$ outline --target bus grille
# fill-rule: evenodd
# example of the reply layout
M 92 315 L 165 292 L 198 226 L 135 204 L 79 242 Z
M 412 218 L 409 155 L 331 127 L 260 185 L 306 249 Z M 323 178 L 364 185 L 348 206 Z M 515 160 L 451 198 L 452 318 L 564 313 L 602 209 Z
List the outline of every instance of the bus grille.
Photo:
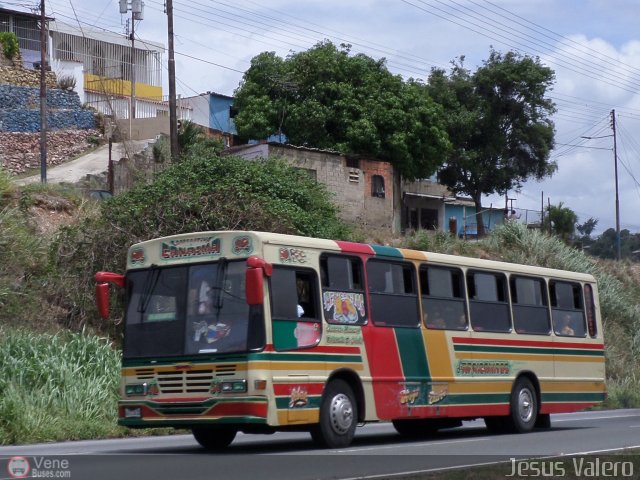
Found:
M 207 410 L 208 406 L 204 406 L 191 403 L 172 403 L 167 405 L 157 406 L 155 408 L 160 414 L 167 415 L 199 415 L 203 413 Z
M 210 368 L 205 370 L 196 370 L 169 372 L 157 372 L 157 377 L 160 393 L 208 393 L 213 379 L 213 372 Z
M 170 371 L 157 371 L 153 368 L 146 368 L 136 369 L 136 376 L 138 380 L 149 382 L 157 381 L 159 393 L 168 394 L 209 393 L 214 377 L 221 377 L 232 376 L 236 374 L 237 366 L 233 364 L 215 365 L 215 370 L 211 369 L 201 369 Z

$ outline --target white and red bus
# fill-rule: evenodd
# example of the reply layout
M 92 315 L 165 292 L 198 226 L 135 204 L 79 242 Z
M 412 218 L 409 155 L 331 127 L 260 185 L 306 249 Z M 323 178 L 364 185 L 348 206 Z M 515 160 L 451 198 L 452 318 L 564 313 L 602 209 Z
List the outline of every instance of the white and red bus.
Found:
M 358 423 L 391 421 L 401 435 L 420 435 L 460 424 L 463 419 L 484 418 L 489 430 L 527 432 L 536 427 L 550 427 L 550 413 L 577 411 L 602 402 L 606 396 L 604 344 L 596 281 L 590 275 L 500 262 L 371 245 L 259 232 L 223 231 L 179 235 L 142 242 L 129 248 L 126 273 L 96 273 L 98 306 L 104 319 L 109 315 L 109 282 L 125 289 L 124 335 L 119 423 L 133 428 L 172 427 L 190 428 L 198 442 L 209 449 L 229 446 L 237 432 L 266 433 L 281 430 L 309 430 L 316 443 L 335 448 L 350 445 Z

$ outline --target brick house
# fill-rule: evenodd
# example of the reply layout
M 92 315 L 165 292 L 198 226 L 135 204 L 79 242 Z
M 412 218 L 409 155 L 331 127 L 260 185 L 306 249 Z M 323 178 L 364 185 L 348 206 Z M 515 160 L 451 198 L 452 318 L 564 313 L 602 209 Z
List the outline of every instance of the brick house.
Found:
M 224 153 L 252 160 L 273 157 L 283 158 L 295 167 L 303 170 L 319 182 L 323 183 L 334 196 L 334 201 L 340 208 L 341 218 L 346 222 L 369 231 L 400 232 L 400 197 L 393 166 L 388 162 L 345 155 L 336 152 L 274 143 L 262 143 L 251 145 L 242 145 L 227 149 Z

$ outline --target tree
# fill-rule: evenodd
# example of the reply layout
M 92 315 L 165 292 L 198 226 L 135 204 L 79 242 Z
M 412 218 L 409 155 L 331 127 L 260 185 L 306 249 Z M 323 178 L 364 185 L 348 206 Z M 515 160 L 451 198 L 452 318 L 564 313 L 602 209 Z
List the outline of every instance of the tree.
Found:
M 564 206 L 563 202 L 560 202 L 557 206 L 553 205 L 549 205 L 547 208 L 547 213 L 544 220 L 543 228 L 560 237 L 563 241 L 568 242 L 574 234 L 578 218 L 576 213 L 571 209 Z
M 609 228 L 602 233 L 590 246 L 589 253 L 602 258 L 615 259 L 617 256 L 617 237 L 615 228 Z M 637 254 L 632 253 L 640 250 L 640 233 L 632 234 L 627 228 L 620 231 L 621 254 L 621 258 L 638 259 Z
M 595 218 L 591 217 L 582 224 L 576 224 L 576 228 L 580 234 L 584 236 L 586 239 L 590 239 L 590 235 L 595 229 L 598 223 L 598 219 L 593 219 Z
M 555 76 L 552 70 L 542 65 L 538 59 L 511 52 L 503 54 L 491 49 L 490 56 L 474 74 L 464 67 L 464 56 L 454 61 L 449 76 L 443 69 L 433 69 L 428 80 L 428 88 L 432 98 L 442 105 L 446 113 L 448 134 L 453 147 L 439 173 L 439 181 L 454 192 L 469 195 L 475 203 L 479 236 L 484 234 L 484 225 L 482 217 L 482 196 L 495 193 L 504 194 L 509 190 L 521 188 L 523 182 L 529 178 L 541 179 L 552 174 L 558 166 L 549 159 L 549 154 L 554 145 L 554 126 L 549 117 L 555 110 L 553 102 L 544 96 L 552 84 Z
M 235 94 L 234 106 L 238 111 L 235 122 L 239 135 L 245 138 L 265 138 L 274 133 L 284 134 L 292 144 L 335 150 L 345 153 L 366 155 L 393 163 L 404 177 L 410 179 L 428 176 L 436 171 L 449 147 L 442 110 L 428 95 L 425 85 L 415 80 L 404 81 L 387 70 L 384 59 L 376 60 L 362 54 L 350 55 L 350 46 L 343 45 L 339 48 L 327 40 L 304 52 L 292 54 L 283 59 L 270 52 L 264 52 L 253 58 L 251 64 Z

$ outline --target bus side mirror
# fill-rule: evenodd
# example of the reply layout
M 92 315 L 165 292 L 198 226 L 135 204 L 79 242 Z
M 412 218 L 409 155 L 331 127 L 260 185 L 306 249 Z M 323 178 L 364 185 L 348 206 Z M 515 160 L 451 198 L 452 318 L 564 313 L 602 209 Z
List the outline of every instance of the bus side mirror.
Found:
M 260 268 L 248 268 L 246 271 L 246 300 L 248 305 L 263 305 L 264 285 L 264 281 L 263 270 Z
M 100 283 L 96 285 L 96 299 L 98 311 L 101 318 L 105 320 L 109 318 L 109 302 L 110 298 L 109 291 L 109 283 Z
M 125 286 L 125 277 L 122 275 L 110 272 L 98 272 L 95 274 L 96 288 L 96 301 L 98 310 L 101 318 L 108 319 L 109 315 L 109 303 L 110 298 L 109 291 L 109 284 L 112 283 L 122 288 Z

